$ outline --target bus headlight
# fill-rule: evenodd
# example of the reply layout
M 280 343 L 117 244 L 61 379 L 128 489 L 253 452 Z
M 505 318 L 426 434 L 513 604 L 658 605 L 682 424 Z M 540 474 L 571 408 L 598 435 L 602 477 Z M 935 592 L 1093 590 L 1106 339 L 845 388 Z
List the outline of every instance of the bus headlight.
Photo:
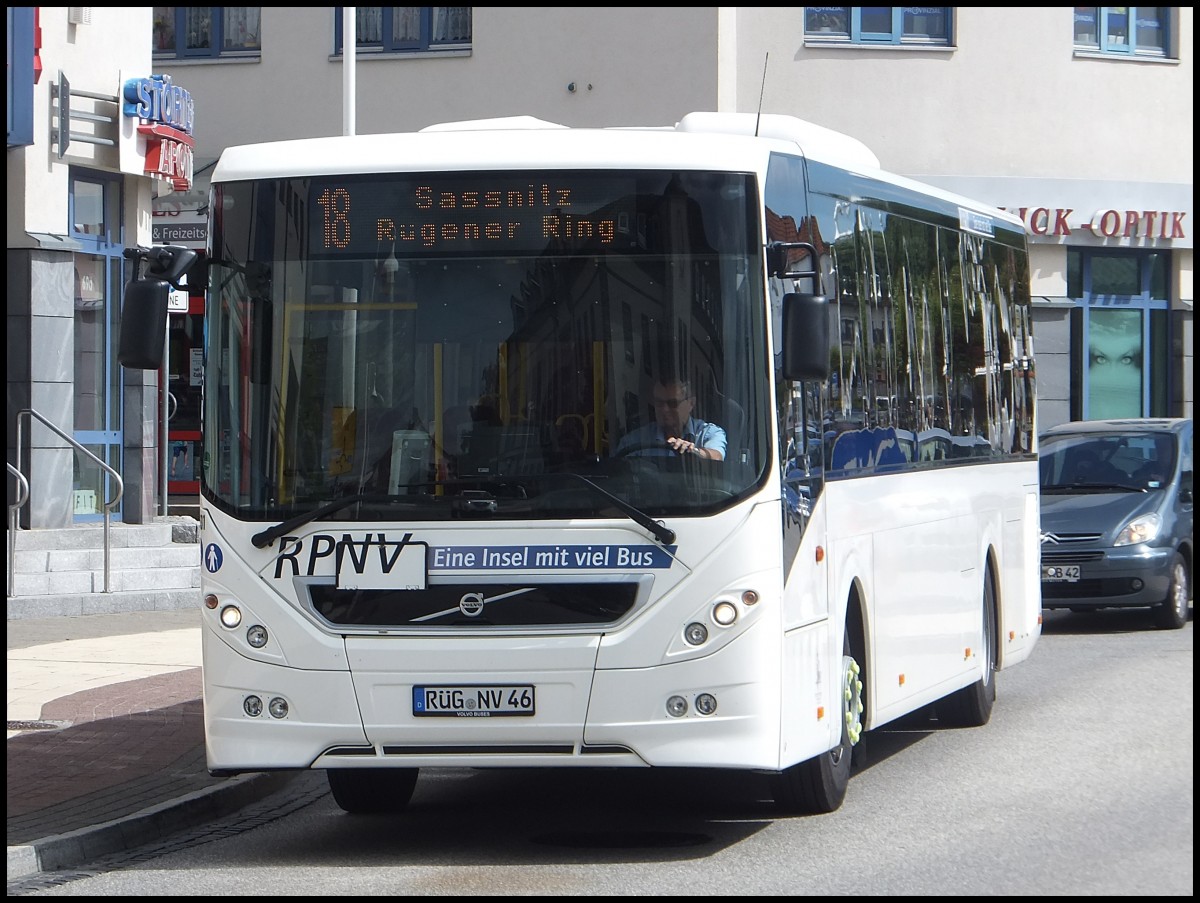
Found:
M 685 639 L 690 645 L 697 646 L 702 645 L 708 638 L 708 628 L 703 624 L 698 622 L 694 622 L 687 625 L 684 632 Z
M 681 696 L 676 695 L 669 697 L 666 703 L 666 710 L 668 714 L 673 717 L 681 717 L 687 713 L 688 705 L 687 700 Z
M 265 646 L 268 640 L 268 633 L 265 627 L 258 625 L 254 625 L 247 629 L 246 637 L 248 644 L 252 647 L 257 649 Z
M 261 698 L 255 695 L 249 695 L 244 699 L 243 706 L 245 713 L 252 717 L 258 717 L 263 712 L 263 704 Z
M 731 601 L 719 601 L 712 609 L 712 616 L 714 621 L 721 626 L 728 626 L 734 623 L 738 616 L 738 611 L 736 606 Z
M 710 715 L 716 711 L 717 707 L 717 700 L 712 694 L 706 693 L 701 693 L 696 697 L 695 702 L 696 711 L 701 715 Z
M 281 697 L 275 697 L 270 700 L 268 707 L 268 711 L 273 718 L 281 719 L 287 716 L 289 710 L 289 706 L 286 700 Z
M 242 615 L 239 608 L 234 605 L 227 605 L 220 611 L 220 619 L 222 624 L 226 627 L 232 629 L 237 627 L 241 623 Z

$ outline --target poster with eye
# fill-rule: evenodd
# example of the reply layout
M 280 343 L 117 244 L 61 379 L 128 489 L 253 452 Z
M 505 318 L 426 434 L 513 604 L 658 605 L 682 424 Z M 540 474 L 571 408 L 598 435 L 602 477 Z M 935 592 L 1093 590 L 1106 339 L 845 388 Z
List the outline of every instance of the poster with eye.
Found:
M 1140 310 L 1095 309 L 1091 311 L 1088 326 L 1088 347 L 1087 390 L 1089 419 L 1106 419 L 1142 416 L 1143 352 L 1142 314 Z

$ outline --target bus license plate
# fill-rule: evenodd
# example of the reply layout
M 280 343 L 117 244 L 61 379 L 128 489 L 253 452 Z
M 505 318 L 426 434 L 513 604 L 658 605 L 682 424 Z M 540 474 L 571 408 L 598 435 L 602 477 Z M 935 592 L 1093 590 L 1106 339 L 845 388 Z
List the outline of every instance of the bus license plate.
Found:
M 1043 571 L 1042 580 L 1045 582 L 1069 582 L 1071 583 L 1080 581 L 1080 566 L 1044 566 Z
M 530 716 L 535 714 L 535 687 L 531 685 L 469 685 L 465 686 L 413 686 L 413 716 L 472 717 L 515 716 Z

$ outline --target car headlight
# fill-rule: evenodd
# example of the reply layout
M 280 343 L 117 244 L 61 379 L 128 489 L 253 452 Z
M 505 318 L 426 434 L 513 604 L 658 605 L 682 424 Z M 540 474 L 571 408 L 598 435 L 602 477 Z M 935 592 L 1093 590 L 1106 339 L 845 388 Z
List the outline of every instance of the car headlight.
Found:
M 1120 532 L 1116 538 L 1113 546 L 1121 546 L 1148 542 L 1154 540 L 1159 533 L 1161 525 L 1161 517 L 1156 514 L 1148 514 L 1137 518 L 1126 525 Z

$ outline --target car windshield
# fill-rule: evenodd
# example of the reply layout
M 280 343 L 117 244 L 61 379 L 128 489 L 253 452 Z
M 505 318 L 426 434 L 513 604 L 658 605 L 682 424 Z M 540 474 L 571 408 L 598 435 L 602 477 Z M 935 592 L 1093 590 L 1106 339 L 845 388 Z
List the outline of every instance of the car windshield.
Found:
M 1043 491 L 1147 491 L 1164 487 L 1169 480 L 1174 468 L 1175 444 L 1170 434 L 1133 433 L 1093 434 L 1088 433 L 1043 437 L 1040 446 L 1040 486 Z

